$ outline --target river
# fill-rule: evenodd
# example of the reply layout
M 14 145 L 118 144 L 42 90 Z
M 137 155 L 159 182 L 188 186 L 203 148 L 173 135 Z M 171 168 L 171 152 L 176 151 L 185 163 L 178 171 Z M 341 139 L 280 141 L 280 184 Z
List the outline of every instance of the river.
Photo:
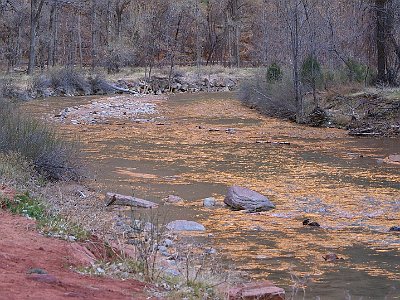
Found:
M 347 136 L 345 131 L 331 128 L 312 128 L 262 116 L 255 111 L 241 106 L 233 93 L 183 94 L 156 101 L 157 114 L 150 116 L 151 122 L 112 122 L 108 124 L 76 125 L 63 125 L 58 128 L 66 136 L 77 135 L 82 142 L 88 167 L 95 176 L 99 189 L 137 196 L 161 203 L 161 199 L 170 194 L 178 195 L 186 200 L 185 204 L 162 206 L 161 210 L 168 220 L 180 219 L 195 220 L 205 225 L 207 232 L 200 240 L 215 248 L 222 254 L 226 268 L 243 272 L 253 279 L 271 279 L 279 286 L 285 288 L 290 299 L 292 287 L 300 288 L 294 299 L 400 299 L 400 234 L 387 231 L 392 225 L 400 226 L 400 166 L 383 163 L 377 159 L 400 152 L 400 138 L 356 138 Z M 222 206 L 209 209 L 202 206 L 202 198 L 213 197 L 222 202 L 227 189 L 231 185 L 246 186 L 267 196 L 277 205 L 275 210 L 254 214 L 232 211 Z M 97 97 L 57 98 L 31 102 L 25 106 L 33 113 L 42 116 L 58 113 L 65 107 L 87 103 Z M 303 227 L 302 222 L 307 216 L 321 224 L 321 228 Z M 326 262 L 321 256 L 334 252 L 344 260 Z

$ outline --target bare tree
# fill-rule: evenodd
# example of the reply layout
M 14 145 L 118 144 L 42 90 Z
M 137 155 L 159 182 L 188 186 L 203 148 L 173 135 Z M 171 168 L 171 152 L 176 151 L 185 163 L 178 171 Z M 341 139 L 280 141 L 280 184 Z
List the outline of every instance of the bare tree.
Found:
M 30 39 L 29 56 L 28 71 L 27 71 L 29 75 L 33 73 L 35 67 L 36 49 L 37 33 L 37 29 L 39 22 L 40 17 L 45 0 L 31 0 L 31 11 L 30 32 Z

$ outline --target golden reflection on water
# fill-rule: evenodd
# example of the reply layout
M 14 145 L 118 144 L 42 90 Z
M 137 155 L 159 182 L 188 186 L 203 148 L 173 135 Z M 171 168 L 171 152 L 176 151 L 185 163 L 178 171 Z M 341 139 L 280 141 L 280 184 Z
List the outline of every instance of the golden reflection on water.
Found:
M 212 234 L 211 243 L 223 253 L 229 253 L 229 258 L 240 270 L 248 270 L 253 277 L 263 278 L 269 274 L 286 274 L 291 269 L 300 274 L 311 274 L 319 281 L 347 267 L 360 272 L 358 280 L 363 280 L 364 276 L 380 276 L 393 280 L 400 280 L 400 235 L 387 232 L 391 226 L 400 225 L 400 167 L 377 163 L 377 159 L 400 151 L 399 139 L 375 141 L 350 138 L 342 130 L 311 128 L 261 116 L 256 112 L 243 107 L 229 94 L 210 95 L 178 96 L 158 103 L 159 115 L 163 125 L 156 122 L 100 125 L 60 125 L 61 131 L 68 135 L 78 133 L 91 166 L 97 173 L 98 181 L 104 189 L 128 194 L 133 189 L 147 198 L 160 199 L 174 192 L 193 203 L 187 207 L 169 207 L 170 218 L 195 219 L 204 224 Z M 211 210 L 201 207 L 200 199 L 212 195 L 222 202 L 227 185 L 246 186 L 269 196 L 278 207 L 273 211 L 254 214 L 233 211 L 220 207 Z M 345 259 L 337 264 L 323 262 L 322 255 L 333 251 Z M 320 229 L 303 227 L 301 222 L 307 215 L 322 224 Z M 48 113 L 50 108 L 34 102 L 27 107 L 39 114 Z M 289 142 L 291 145 L 260 144 L 255 141 L 272 141 Z M 351 252 L 354 247 L 360 247 L 358 254 L 366 260 L 357 260 Z M 224 131 L 229 128 L 235 128 L 235 135 Z M 368 254 L 368 250 L 375 251 L 373 256 Z

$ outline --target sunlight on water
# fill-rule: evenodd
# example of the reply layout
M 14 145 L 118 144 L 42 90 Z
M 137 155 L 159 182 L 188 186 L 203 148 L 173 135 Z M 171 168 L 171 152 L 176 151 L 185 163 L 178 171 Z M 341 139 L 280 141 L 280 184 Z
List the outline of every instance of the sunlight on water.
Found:
M 357 139 L 349 137 L 342 130 L 311 128 L 260 116 L 257 112 L 243 107 L 229 93 L 175 96 L 156 104 L 162 124 L 154 122 L 99 125 L 60 126 L 65 135 L 78 134 L 84 145 L 89 167 L 95 172 L 99 186 L 102 190 L 136 195 L 157 201 L 170 194 L 177 194 L 189 202 L 185 206 L 168 206 L 168 216 L 172 219 L 193 219 L 204 224 L 213 237 L 205 240 L 225 255 L 226 264 L 238 270 L 245 271 L 253 278 L 270 278 L 288 289 L 295 284 L 289 274 L 307 279 L 307 299 L 348 299 L 349 295 L 375 299 L 400 299 L 400 235 L 387 232 L 391 226 L 400 225 L 400 167 L 377 162 L 377 158 L 400 152 L 400 139 Z M 223 207 L 208 209 L 202 207 L 201 198 L 213 196 L 222 202 L 227 187 L 232 185 L 246 186 L 270 197 L 277 207 L 274 211 L 252 214 L 231 211 Z M 57 99 L 29 104 L 29 108 L 40 115 L 57 112 L 67 106 Z M 345 259 L 335 263 L 325 262 L 322 256 L 332 251 Z M 321 224 L 321 228 L 303 227 L 302 220 L 307 216 Z M 83 104 L 92 98 L 78 99 Z M 225 131 L 229 128 L 235 128 L 234 134 Z M 279 144 L 269 142 L 287 142 Z

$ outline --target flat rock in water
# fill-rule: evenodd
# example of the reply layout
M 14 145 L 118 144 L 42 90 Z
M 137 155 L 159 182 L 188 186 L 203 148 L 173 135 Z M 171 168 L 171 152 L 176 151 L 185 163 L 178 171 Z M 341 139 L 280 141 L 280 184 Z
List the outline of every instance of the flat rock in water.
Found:
M 267 211 L 275 208 L 275 205 L 266 197 L 257 192 L 251 190 L 246 188 L 237 186 L 234 186 L 229 188 L 226 196 L 224 200 L 225 204 L 234 209 L 242 210 L 257 211 Z
M 243 284 L 229 290 L 228 291 L 228 295 L 227 299 L 232 300 L 240 300 L 244 299 L 249 300 L 254 300 L 258 299 L 265 300 L 285 300 L 285 293 L 284 289 L 277 287 L 271 282 L 266 280 L 267 281 L 256 282 L 247 284 Z
M 193 221 L 181 220 L 176 220 L 167 224 L 166 226 L 168 230 L 177 231 L 204 231 L 206 230 L 204 226 L 201 224 Z
M 184 198 L 183 200 L 181 197 L 174 195 L 170 195 L 166 197 L 162 200 L 166 203 L 172 204 L 184 202 Z
M 391 155 L 387 157 L 383 160 L 383 162 L 393 164 L 400 165 L 400 155 Z
M 146 208 L 155 208 L 159 205 L 155 203 L 147 200 L 142 199 L 124 195 L 113 193 L 107 193 L 106 196 L 106 206 L 116 205 L 127 206 L 139 207 Z

